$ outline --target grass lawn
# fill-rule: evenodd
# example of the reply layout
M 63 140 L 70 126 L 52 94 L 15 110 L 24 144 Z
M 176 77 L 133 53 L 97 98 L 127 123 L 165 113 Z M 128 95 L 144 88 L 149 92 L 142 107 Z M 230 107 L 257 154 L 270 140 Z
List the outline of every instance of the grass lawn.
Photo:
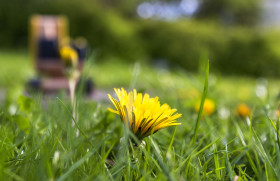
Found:
M 168 103 L 172 108 L 176 108 L 183 116 L 177 120 L 183 124 L 164 129 L 144 139 L 145 144 L 137 147 L 126 139 L 128 134 L 119 117 L 107 110 L 108 107 L 113 108 L 113 104 L 108 99 L 98 102 L 77 94 L 76 124 L 72 124 L 72 107 L 69 99 L 63 92 L 52 98 L 47 98 L 41 94 L 24 95 L 24 85 L 27 80 L 36 75 L 26 52 L 12 52 L 0 51 L 0 93 L 3 97 L 0 104 L 0 180 L 232 180 L 236 179 L 245 180 L 276 180 L 280 178 L 280 141 L 279 122 L 277 118 L 277 108 L 279 104 L 279 80 L 273 79 L 224 76 L 218 75 L 211 72 L 211 61 L 207 100 L 213 104 L 211 113 L 203 115 L 198 131 L 196 143 L 191 143 L 198 113 L 193 109 L 201 100 L 204 84 L 204 70 L 196 74 L 187 72 L 178 68 L 161 68 L 145 63 L 124 63 L 114 59 L 103 62 L 90 58 L 83 73 L 94 80 L 97 89 L 113 95 L 113 87 L 123 87 L 130 90 L 134 88 L 141 92 L 147 92 L 152 97 L 158 96 L 161 103 Z M 250 109 L 250 115 L 243 117 L 237 114 L 237 106 L 244 102 Z

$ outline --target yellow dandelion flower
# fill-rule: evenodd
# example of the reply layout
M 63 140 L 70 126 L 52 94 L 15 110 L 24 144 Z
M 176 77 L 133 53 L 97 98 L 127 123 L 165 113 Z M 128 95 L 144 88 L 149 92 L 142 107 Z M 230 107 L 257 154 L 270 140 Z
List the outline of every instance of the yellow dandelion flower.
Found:
M 76 51 L 72 48 L 69 46 L 65 46 L 60 49 L 60 55 L 66 67 L 77 67 L 78 63 L 78 55 Z
M 127 128 L 129 128 L 140 140 L 147 136 L 151 135 L 151 134 L 156 132 L 161 129 L 171 126 L 176 125 L 181 125 L 176 120 L 182 115 L 174 112 L 178 111 L 176 109 L 172 109 L 166 104 L 160 105 L 158 97 L 152 98 L 147 94 L 142 95 L 142 93 L 138 93 L 135 89 L 128 93 L 123 89 L 114 89 L 117 95 L 119 102 L 115 99 L 108 93 L 109 98 L 115 106 L 117 110 L 115 110 L 108 108 L 108 110 L 116 114 L 120 115 L 121 120 L 123 121 Z
M 237 108 L 237 112 L 239 116 L 244 117 L 246 117 L 250 115 L 251 111 L 251 109 L 244 103 L 240 104 L 239 104 Z
M 209 116 L 210 115 L 214 113 L 216 108 L 215 102 L 213 100 L 206 98 L 204 103 L 203 110 L 204 113 Z M 198 112 L 200 107 L 200 102 L 197 102 L 194 107 L 196 112 Z

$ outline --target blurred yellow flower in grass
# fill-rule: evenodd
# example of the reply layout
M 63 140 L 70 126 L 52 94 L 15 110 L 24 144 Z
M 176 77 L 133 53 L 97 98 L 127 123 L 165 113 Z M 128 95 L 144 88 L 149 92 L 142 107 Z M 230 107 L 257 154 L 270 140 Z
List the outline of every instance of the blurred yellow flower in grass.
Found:
M 251 109 L 244 103 L 240 104 L 239 104 L 237 108 L 237 112 L 239 116 L 244 117 L 246 117 L 250 115 L 251 111 Z
M 77 50 L 75 50 L 69 46 L 63 46 L 60 50 L 60 55 L 62 59 L 65 66 L 68 67 L 75 67 L 73 68 L 77 67 L 78 63 L 78 55 L 76 51 Z
M 119 102 L 115 99 L 108 93 L 109 98 L 115 106 L 117 110 L 115 110 L 108 108 L 108 110 L 116 114 L 120 115 L 121 119 L 126 126 L 128 128 L 134 133 L 139 140 L 156 132 L 161 129 L 171 126 L 176 125 L 181 125 L 175 120 L 182 115 L 174 112 L 178 111 L 176 109 L 172 109 L 166 104 L 160 105 L 158 97 L 152 98 L 147 94 L 142 95 L 142 93 L 138 93 L 135 89 L 128 93 L 123 89 L 114 89 L 117 95 Z
M 215 102 L 213 100 L 206 98 L 204 104 L 203 108 L 203 112 L 208 116 L 214 113 L 216 108 Z M 198 112 L 200 107 L 200 102 L 197 102 L 194 107 L 196 112 Z

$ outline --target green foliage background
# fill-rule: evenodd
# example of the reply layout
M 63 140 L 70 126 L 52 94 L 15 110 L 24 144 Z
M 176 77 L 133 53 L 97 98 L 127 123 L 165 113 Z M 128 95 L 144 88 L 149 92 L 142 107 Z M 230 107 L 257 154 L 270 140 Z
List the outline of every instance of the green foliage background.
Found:
M 220 72 L 224 74 L 239 74 L 257 76 L 280 76 L 280 59 L 279 46 L 280 36 L 277 30 L 273 30 L 258 28 L 257 22 L 260 10 L 260 0 L 252 0 L 246 3 L 239 1 L 217 1 L 211 3 L 206 0 L 200 2 L 204 5 L 199 10 L 194 19 L 179 19 L 175 21 L 167 21 L 151 19 L 145 20 L 138 18 L 136 14 L 137 5 L 140 1 L 129 3 L 125 0 L 118 3 L 114 1 L 97 1 L 83 0 L 79 1 L 73 0 L 44 1 L 28 0 L 23 3 L 27 8 L 22 8 L 23 2 L 18 0 L 5 1 L 1 0 L 0 15 L 0 47 L 5 49 L 18 47 L 26 49 L 28 41 L 28 23 L 29 19 L 32 14 L 64 14 L 69 18 L 70 26 L 70 35 L 74 38 L 80 36 L 84 36 L 89 42 L 100 61 L 105 61 L 110 57 L 115 57 L 127 62 L 142 61 L 146 61 L 153 62 L 159 60 L 168 61 L 170 66 L 180 66 L 190 71 L 197 71 L 200 58 L 205 56 L 213 62 L 213 68 L 215 72 Z M 220 13 L 213 13 L 217 5 L 221 10 L 231 13 L 235 20 L 232 24 L 228 25 L 216 18 Z M 209 8 L 203 11 L 203 7 Z

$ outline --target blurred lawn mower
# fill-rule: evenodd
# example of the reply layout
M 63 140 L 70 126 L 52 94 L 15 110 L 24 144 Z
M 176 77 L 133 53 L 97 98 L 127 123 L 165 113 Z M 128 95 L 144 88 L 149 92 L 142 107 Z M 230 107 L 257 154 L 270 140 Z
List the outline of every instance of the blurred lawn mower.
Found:
M 78 56 L 77 70 L 81 73 L 83 69 L 84 62 L 86 58 L 87 49 L 88 49 L 87 41 L 83 38 L 77 38 L 74 42 L 70 42 L 70 39 L 68 35 L 68 21 L 66 17 L 62 16 L 55 16 L 35 15 L 30 18 L 30 51 L 32 58 L 33 64 L 35 68 L 38 75 L 38 78 L 30 80 L 28 83 L 28 89 L 34 91 L 42 91 L 45 93 L 55 93 L 61 90 L 69 90 L 68 79 L 66 73 L 66 67 L 63 62 L 62 57 L 60 52 L 61 48 L 66 47 L 71 47 L 75 51 Z M 78 85 L 77 89 L 82 91 L 84 93 L 90 94 L 93 90 L 93 83 L 91 79 L 82 79 L 80 76 L 78 79 Z

